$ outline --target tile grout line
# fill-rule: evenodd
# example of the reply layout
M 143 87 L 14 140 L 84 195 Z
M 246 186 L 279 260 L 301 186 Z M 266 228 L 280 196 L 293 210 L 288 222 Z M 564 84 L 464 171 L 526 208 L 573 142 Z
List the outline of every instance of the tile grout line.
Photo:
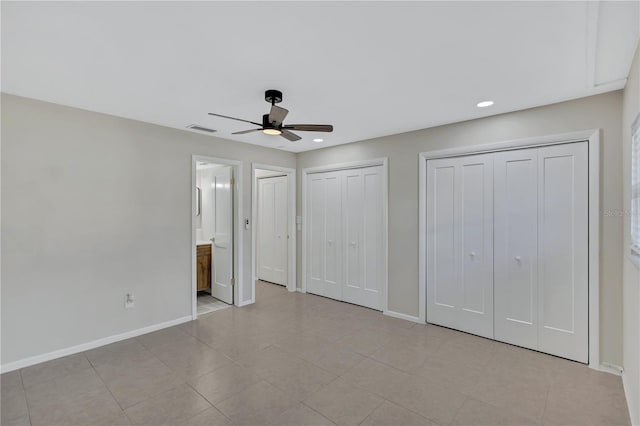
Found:
M 23 369 L 20 369 L 19 372 L 22 391 L 25 399 L 25 403 L 27 407 L 27 415 L 29 419 L 29 424 L 32 425 L 31 414 L 31 410 L 27 396 L 26 390 L 24 385 L 24 381 L 22 373 Z

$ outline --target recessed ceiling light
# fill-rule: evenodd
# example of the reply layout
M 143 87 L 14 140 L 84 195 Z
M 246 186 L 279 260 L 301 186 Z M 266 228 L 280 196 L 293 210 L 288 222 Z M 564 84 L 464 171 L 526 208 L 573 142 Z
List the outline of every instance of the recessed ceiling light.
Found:
M 321 138 L 317 138 L 313 139 L 313 142 L 323 142 L 323 139 Z
M 495 103 L 492 101 L 483 101 L 478 103 L 477 102 L 477 107 L 482 108 L 491 106 Z

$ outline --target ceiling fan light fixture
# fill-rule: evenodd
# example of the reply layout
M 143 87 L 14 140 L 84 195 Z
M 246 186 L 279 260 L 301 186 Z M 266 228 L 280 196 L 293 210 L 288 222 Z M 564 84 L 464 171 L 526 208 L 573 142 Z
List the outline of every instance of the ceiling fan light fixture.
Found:
M 279 135 L 283 132 L 281 130 L 273 128 L 265 128 L 264 130 L 263 128 L 263 133 L 267 134 L 268 135 Z

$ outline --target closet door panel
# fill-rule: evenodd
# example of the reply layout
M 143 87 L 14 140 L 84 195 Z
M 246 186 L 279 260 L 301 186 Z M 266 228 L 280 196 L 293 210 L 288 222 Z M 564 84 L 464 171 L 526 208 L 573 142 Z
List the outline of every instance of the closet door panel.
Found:
M 343 233 L 344 237 L 342 246 L 345 260 L 344 269 L 344 300 L 351 301 L 359 295 L 363 280 L 363 269 L 361 252 L 362 240 L 363 198 L 363 188 L 362 175 L 360 169 L 348 170 L 343 172 Z
M 325 278 L 325 288 L 324 295 L 328 297 L 341 300 L 341 273 L 342 263 L 341 258 L 342 254 L 341 245 L 341 199 L 340 176 L 338 172 L 325 173 L 326 191 L 325 237 L 324 249 L 325 259 L 323 274 Z
M 456 225 L 459 221 L 456 195 L 457 159 L 442 159 L 427 161 L 427 322 L 442 325 L 454 328 L 458 327 L 458 310 L 460 305 L 461 293 L 457 270 L 458 256 L 456 244 Z
M 258 225 L 259 239 L 258 257 L 259 271 L 258 278 L 266 281 L 273 282 L 274 278 L 274 255 L 273 251 L 274 235 L 274 225 L 275 221 L 274 214 L 274 184 L 273 180 L 265 179 L 259 179 L 259 217 L 260 221 Z
M 382 243 L 383 221 L 381 167 L 370 167 L 366 168 L 345 171 L 343 175 L 343 197 L 344 239 L 343 248 L 345 252 L 345 280 L 343 288 L 343 300 L 352 303 L 378 310 L 382 309 Z
M 341 241 L 341 200 L 340 175 L 336 172 L 309 174 L 307 183 L 308 199 L 308 222 L 309 231 L 308 252 L 308 269 L 307 292 L 337 299 L 341 299 L 341 251 L 340 247 Z
M 461 199 L 460 206 L 459 241 L 460 247 L 458 260 L 460 269 L 459 278 L 461 282 L 462 297 L 460 309 L 459 329 L 493 339 L 493 176 L 493 154 L 485 154 L 460 158 L 460 179 L 459 192 Z
M 537 256 L 537 149 L 529 149 L 496 153 L 494 157 L 494 193 L 495 201 L 494 224 L 495 246 L 494 273 L 495 339 L 534 349 L 538 347 L 537 329 L 538 325 Z
M 538 236 L 540 257 L 538 270 L 539 288 L 539 349 L 545 352 L 583 362 L 588 362 L 588 172 L 588 151 L 587 142 L 539 148 L 539 170 L 538 174 L 539 194 L 538 208 L 539 224 Z
M 287 285 L 287 261 L 288 255 L 287 251 L 288 219 L 288 192 L 287 190 L 288 182 L 288 177 L 271 178 L 274 179 L 274 239 L 273 274 L 273 282 L 283 285 Z
M 326 197 L 327 199 L 326 181 L 322 175 L 311 174 L 308 178 L 307 188 L 308 194 L 308 211 L 307 216 L 309 233 L 308 234 L 308 270 L 307 291 L 316 294 L 324 295 L 326 252 L 327 241 L 326 240 Z
M 383 284 L 386 273 L 386 267 L 383 254 L 385 243 L 384 239 L 383 172 L 382 166 L 363 169 L 363 191 L 364 196 L 363 209 L 363 231 L 364 283 L 363 287 L 366 305 L 371 308 L 381 310 L 383 309 Z

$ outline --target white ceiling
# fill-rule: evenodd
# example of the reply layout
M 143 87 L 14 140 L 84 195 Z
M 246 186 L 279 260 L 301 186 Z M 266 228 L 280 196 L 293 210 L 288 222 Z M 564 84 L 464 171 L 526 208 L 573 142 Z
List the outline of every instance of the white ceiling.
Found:
M 216 136 L 298 152 L 547 104 L 623 88 L 640 32 L 638 2 L 341 2 L 244 2 L 38 3 L 2 1 L 2 91 L 13 94 L 182 129 L 193 123 L 217 129 Z M 208 111 L 258 121 L 270 106 L 263 99 L 263 91 L 272 87 L 284 91 L 283 106 L 291 111 L 287 123 L 331 123 L 336 131 L 325 135 L 299 132 L 304 139 L 295 143 L 259 133 L 233 137 L 230 133 L 253 126 L 208 116 Z M 496 101 L 494 107 L 479 109 L 474 104 L 487 98 Z M 310 141 L 318 136 L 326 138 L 322 144 Z

